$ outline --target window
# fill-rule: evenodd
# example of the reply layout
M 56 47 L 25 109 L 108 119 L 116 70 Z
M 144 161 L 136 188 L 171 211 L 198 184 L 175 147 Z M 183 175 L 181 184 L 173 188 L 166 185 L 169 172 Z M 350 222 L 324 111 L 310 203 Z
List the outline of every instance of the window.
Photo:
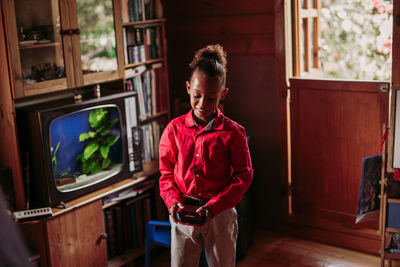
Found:
M 391 77 L 392 43 L 393 0 L 294 0 L 293 5 L 293 73 L 295 77 L 331 78 L 336 79 L 371 80 L 389 81 Z
M 303 73 L 315 73 L 319 69 L 318 48 L 319 20 L 319 0 L 296 0 L 294 3 L 295 12 L 294 10 L 294 39 L 294 75 L 299 77 Z

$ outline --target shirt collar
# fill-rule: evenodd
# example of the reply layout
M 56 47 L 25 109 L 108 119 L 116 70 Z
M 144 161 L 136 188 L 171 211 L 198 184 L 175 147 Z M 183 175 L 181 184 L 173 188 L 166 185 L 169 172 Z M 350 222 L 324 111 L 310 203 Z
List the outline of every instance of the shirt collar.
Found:
M 222 112 L 218 109 L 217 108 L 217 113 L 216 117 L 209 122 L 206 127 L 206 130 L 210 130 L 212 129 L 219 130 L 223 129 L 223 118 L 224 116 Z M 185 122 L 185 126 L 188 127 L 192 127 L 196 126 L 196 124 L 193 118 L 193 109 L 186 114 Z

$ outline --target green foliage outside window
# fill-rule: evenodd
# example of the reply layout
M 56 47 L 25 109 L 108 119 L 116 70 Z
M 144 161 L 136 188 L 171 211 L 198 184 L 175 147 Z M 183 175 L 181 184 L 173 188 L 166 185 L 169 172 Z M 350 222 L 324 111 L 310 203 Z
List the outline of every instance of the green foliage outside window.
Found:
M 319 43 L 320 50 L 319 55 L 323 77 L 326 78 L 391 81 L 392 47 L 392 34 L 393 0 L 321 0 L 321 12 L 320 19 L 321 31 Z
M 116 70 L 116 47 L 114 26 L 113 5 L 113 0 L 77 0 L 78 19 L 80 30 L 80 45 L 83 67 L 84 70 L 96 71 L 105 70 Z

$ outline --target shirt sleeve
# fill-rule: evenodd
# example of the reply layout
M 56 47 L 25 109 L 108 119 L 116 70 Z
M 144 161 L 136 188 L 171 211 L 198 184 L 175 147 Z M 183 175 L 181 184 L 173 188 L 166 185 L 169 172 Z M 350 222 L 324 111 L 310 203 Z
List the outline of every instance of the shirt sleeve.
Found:
M 247 142 L 245 130 L 241 127 L 234 136 L 229 144 L 231 160 L 231 164 L 233 171 L 231 181 L 215 196 L 210 199 L 207 204 L 211 210 L 214 217 L 223 211 L 235 207 L 240 201 L 244 194 L 251 184 L 253 177 L 253 172 L 250 154 Z
M 178 149 L 176 144 L 175 139 L 173 128 L 171 124 L 168 124 L 161 137 L 159 147 L 159 168 L 161 175 L 159 181 L 160 191 L 160 195 L 164 201 L 168 209 L 174 204 L 182 201 L 181 194 L 176 184 L 174 177 L 174 168 L 177 158 Z

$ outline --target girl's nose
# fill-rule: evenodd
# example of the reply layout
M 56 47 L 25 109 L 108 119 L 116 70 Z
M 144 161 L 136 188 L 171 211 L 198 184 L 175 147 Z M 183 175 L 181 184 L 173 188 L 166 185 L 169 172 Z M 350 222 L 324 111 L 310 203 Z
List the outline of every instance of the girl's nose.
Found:
M 205 104 L 204 98 L 200 98 L 198 103 L 198 107 L 200 108 L 204 108 Z

